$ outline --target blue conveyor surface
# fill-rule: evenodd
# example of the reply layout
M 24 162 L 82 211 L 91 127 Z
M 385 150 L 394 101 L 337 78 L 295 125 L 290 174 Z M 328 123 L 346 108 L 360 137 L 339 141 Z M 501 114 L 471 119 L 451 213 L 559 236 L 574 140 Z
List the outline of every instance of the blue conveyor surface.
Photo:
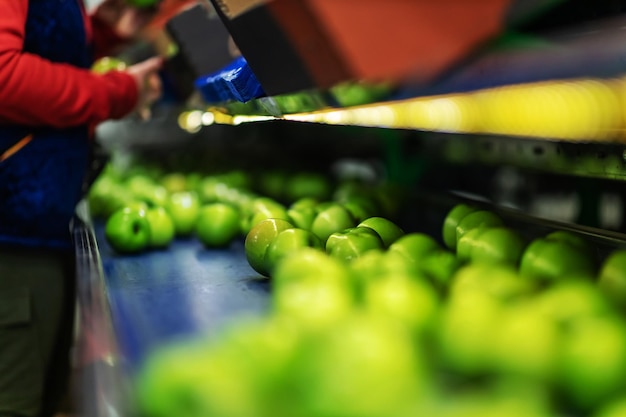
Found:
M 94 227 L 103 269 L 105 284 L 111 311 L 111 320 L 121 353 L 132 369 L 136 368 L 152 349 L 175 340 L 200 334 L 210 334 L 226 321 L 239 316 L 263 314 L 269 306 L 269 282 L 250 267 L 245 257 L 243 240 L 237 240 L 227 249 L 207 249 L 195 238 L 175 240 L 168 249 L 148 251 L 137 255 L 119 255 L 105 242 L 103 225 L 95 223 Z

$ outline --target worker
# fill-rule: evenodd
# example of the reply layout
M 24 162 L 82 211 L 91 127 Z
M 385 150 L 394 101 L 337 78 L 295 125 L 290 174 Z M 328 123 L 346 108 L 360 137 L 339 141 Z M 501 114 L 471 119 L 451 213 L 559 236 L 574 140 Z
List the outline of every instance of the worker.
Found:
M 68 391 L 74 323 L 75 288 L 75 258 L 70 224 L 84 191 L 82 186 L 88 169 L 96 126 L 107 120 L 124 118 L 148 107 L 161 97 L 161 87 L 158 72 L 162 63 L 160 58 L 154 57 L 122 70 L 99 74 L 89 70 L 97 58 L 118 53 L 133 42 L 154 15 L 155 8 L 144 9 L 128 5 L 125 0 L 105 0 L 89 7 L 80 0 L 1 0 L 0 5 L 0 417 L 47 417 L 55 415 Z

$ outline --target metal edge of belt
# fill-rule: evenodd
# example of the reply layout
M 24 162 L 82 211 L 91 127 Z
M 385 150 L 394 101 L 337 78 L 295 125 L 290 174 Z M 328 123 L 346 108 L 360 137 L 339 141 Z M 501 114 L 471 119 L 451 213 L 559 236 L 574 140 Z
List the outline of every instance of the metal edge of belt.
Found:
M 81 201 L 78 205 L 72 228 L 76 258 L 77 299 L 74 357 L 75 375 L 74 388 L 74 399 L 78 417 L 125 417 L 135 415 L 132 399 L 130 378 L 124 367 L 123 358 L 119 353 L 118 345 L 112 323 L 103 271 L 97 243 L 86 201 Z

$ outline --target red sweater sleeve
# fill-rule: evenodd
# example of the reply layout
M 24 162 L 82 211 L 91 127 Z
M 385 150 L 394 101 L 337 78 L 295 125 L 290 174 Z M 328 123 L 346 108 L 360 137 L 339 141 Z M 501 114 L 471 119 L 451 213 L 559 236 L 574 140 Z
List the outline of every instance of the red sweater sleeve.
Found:
M 122 118 L 133 110 L 138 100 L 138 91 L 134 80 L 130 75 L 120 72 L 112 72 L 102 75 L 95 74 L 88 70 L 61 63 L 54 63 L 36 55 L 23 52 L 24 33 L 28 7 L 28 0 L 0 1 L 0 87 L 0 122 L 40 126 L 67 127 L 81 125 L 94 125 L 108 119 Z

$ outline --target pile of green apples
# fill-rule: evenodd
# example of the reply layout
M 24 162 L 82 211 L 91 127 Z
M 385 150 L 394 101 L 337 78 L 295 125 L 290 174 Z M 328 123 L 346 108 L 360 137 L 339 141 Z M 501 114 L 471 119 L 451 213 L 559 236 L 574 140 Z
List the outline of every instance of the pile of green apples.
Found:
M 141 414 L 151 417 L 213 416 L 218 417 L 331 417 L 498 416 L 543 417 L 565 416 L 622 417 L 626 414 L 626 250 L 616 249 L 602 260 L 593 245 L 576 233 L 560 230 L 531 238 L 506 224 L 495 212 L 460 203 L 448 212 L 437 238 L 423 233 L 403 231 L 384 210 L 360 193 L 341 191 L 328 201 L 303 196 L 285 207 L 268 197 L 254 197 L 244 219 L 246 257 L 254 270 L 271 280 L 270 309 L 263 316 L 234 318 L 215 333 L 181 341 L 156 349 L 145 360 L 135 382 L 137 401 Z
M 394 206 L 389 192 L 381 185 L 364 184 L 359 181 L 347 180 L 336 184 L 327 175 L 308 171 L 289 173 L 281 171 L 266 171 L 257 175 L 241 170 L 229 170 L 218 173 L 186 173 L 149 168 L 140 165 L 129 171 L 120 170 L 109 164 L 90 188 L 87 199 L 92 217 L 105 223 L 105 236 L 109 246 L 121 255 L 136 254 L 151 250 L 165 250 L 176 239 L 198 238 L 207 248 L 228 248 L 235 240 L 245 238 L 256 224 L 267 219 L 282 219 L 299 229 L 306 229 L 310 239 L 315 239 L 310 230 L 311 226 L 326 240 L 331 231 L 338 231 L 350 226 L 356 226 L 358 222 L 373 214 L 390 213 Z M 298 230 L 293 237 L 304 239 Z M 286 236 L 280 239 L 284 245 L 288 245 Z M 267 273 L 255 265 L 255 269 L 267 276 Z M 322 244 L 315 240 L 310 244 Z M 250 248 L 251 254 L 258 248 Z M 261 234 L 255 229 L 256 236 Z

